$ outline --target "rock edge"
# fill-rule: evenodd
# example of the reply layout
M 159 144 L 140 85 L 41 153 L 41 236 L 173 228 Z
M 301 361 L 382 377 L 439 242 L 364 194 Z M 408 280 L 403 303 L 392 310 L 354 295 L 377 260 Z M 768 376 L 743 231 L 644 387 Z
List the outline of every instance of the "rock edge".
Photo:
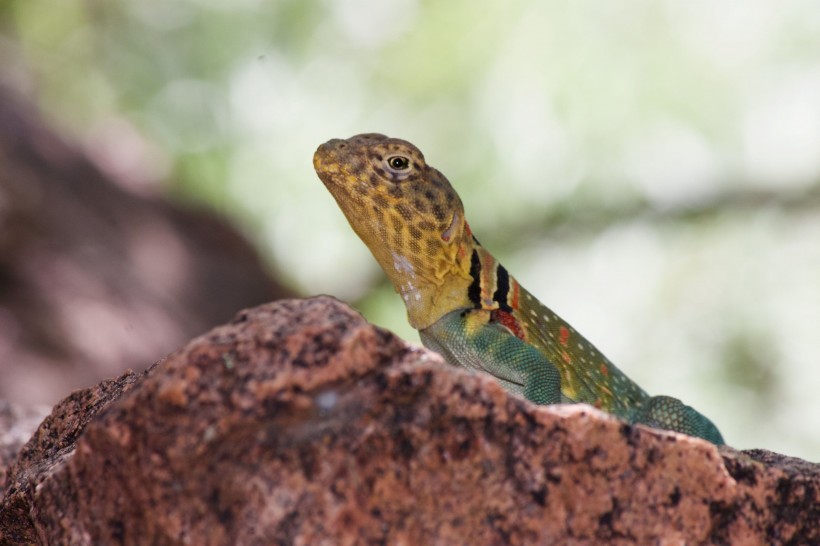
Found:
M 507 394 L 491 379 L 449 367 L 435 354 L 406 344 L 389 332 L 368 324 L 350 308 L 328 296 L 304 300 L 286 300 L 243 311 L 231 322 L 195 339 L 142 374 L 129 373 L 75 393 L 59 403 L 8 468 L 0 512 L 0 543 L 5 544 L 489 544 L 571 543 L 576 544 L 806 544 L 820 542 L 819 466 L 763 451 L 738 452 L 681 435 L 630 426 L 584 405 L 539 407 Z

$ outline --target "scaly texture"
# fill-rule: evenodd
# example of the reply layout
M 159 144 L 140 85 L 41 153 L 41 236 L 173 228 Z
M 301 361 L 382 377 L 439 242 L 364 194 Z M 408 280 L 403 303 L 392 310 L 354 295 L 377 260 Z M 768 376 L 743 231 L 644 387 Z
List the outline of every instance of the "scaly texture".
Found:
M 567 402 L 585 402 L 628 421 L 697 436 L 718 444 L 724 443 L 719 431 L 705 416 L 676 399 L 665 396 L 650 397 L 573 328 L 523 288 L 492 255 L 479 244 L 466 221 L 462 201 L 444 175 L 426 163 L 423 154 L 409 142 L 376 134 L 361 134 L 345 140 L 334 139 L 320 146 L 314 156 L 314 168 L 341 208 L 356 233 L 369 248 L 406 304 L 410 324 L 419 331 L 424 345 L 442 354 L 450 364 L 491 373 L 507 389 L 540 404 Z

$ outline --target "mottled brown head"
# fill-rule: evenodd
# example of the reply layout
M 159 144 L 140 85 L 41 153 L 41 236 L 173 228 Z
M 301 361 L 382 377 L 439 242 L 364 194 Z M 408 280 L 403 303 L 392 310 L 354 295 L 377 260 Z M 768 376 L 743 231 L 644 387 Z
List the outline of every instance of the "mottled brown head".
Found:
M 333 139 L 320 146 L 314 156 L 314 166 L 318 175 L 334 197 L 355 231 L 369 248 L 406 303 L 411 324 L 418 329 L 424 328 L 439 318 L 429 314 L 440 314 L 463 306 L 471 279 L 469 274 L 472 245 L 472 237 L 465 222 L 463 206 L 459 197 L 443 174 L 426 164 L 423 154 L 409 142 L 376 134 L 360 134 L 345 140 Z

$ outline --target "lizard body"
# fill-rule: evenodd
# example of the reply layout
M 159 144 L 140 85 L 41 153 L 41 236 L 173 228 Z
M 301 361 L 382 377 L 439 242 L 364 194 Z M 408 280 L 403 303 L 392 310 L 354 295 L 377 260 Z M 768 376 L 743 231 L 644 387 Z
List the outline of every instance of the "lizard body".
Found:
M 314 156 L 314 169 L 337 202 L 353 228 L 373 254 L 406 304 L 409 323 L 418 331 L 425 346 L 443 355 L 450 364 L 486 372 L 496 377 L 505 388 L 539 404 L 565 403 L 587 403 L 632 423 L 638 423 L 697 436 L 721 445 L 724 439 L 709 419 L 673 397 L 648 395 L 575 330 L 521 286 L 474 237 L 465 218 L 462 201 L 444 175 L 426 163 L 421 152 L 408 142 L 378 134 L 361 134 L 345 140 L 334 139 L 320 146 Z

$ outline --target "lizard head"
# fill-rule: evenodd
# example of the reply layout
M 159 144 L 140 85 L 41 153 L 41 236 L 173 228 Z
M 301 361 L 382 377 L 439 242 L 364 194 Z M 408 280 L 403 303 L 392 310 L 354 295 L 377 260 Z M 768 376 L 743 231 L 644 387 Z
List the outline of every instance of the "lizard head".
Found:
M 320 146 L 314 154 L 314 167 L 319 177 L 333 196 L 354 230 L 368 247 L 406 303 L 411 324 L 420 330 L 439 318 L 427 315 L 448 312 L 462 303 L 471 280 L 469 272 L 473 239 L 464 217 L 464 210 L 461 200 L 444 175 L 426 163 L 423 154 L 409 142 L 376 134 L 360 134 L 347 139 L 333 139 Z

